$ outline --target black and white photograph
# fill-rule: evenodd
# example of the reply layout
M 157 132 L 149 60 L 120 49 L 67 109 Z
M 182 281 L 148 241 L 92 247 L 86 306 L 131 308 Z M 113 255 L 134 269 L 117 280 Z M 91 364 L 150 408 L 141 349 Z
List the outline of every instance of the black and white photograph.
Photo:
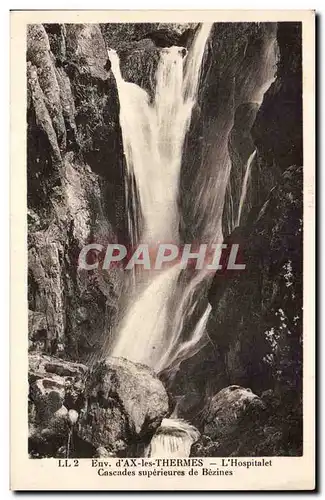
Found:
M 303 20 L 283 21 L 229 21 L 211 17 L 210 22 L 111 22 L 109 15 L 106 22 L 27 22 L 25 40 L 26 108 L 18 110 L 25 121 L 26 147 L 26 306 L 28 310 L 28 331 L 19 333 L 28 347 L 28 390 L 26 408 L 28 459 L 36 464 L 46 459 L 56 459 L 58 479 L 61 469 L 90 458 L 96 476 L 112 476 L 110 461 L 114 459 L 121 482 L 133 474 L 132 465 L 148 466 L 146 477 L 183 476 L 182 466 L 198 467 L 201 480 L 206 476 L 236 481 L 236 468 L 252 468 L 255 475 L 272 466 L 273 457 L 303 457 L 305 453 L 303 397 L 307 382 L 303 384 L 306 317 L 304 283 L 305 180 L 304 103 Z

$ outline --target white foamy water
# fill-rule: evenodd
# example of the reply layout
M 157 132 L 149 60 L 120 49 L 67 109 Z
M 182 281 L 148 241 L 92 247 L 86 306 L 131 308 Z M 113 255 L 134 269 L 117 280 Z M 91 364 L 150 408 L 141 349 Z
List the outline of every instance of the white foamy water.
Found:
M 147 243 L 162 241 L 177 241 L 179 217 L 177 205 L 178 183 L 184 139 L 189 127 L 192 109 L 195 101 L 205 44 L 211 29 L 211 24 L 203 24 L 199 30 L 193 44 L 186 57 L 186 63 L 184 69 L 184 48 L 176 46 L 162 49 L 156 76 L 156 87 L 153 105 L 151 104 L 147 92 L 135 84 L 122 80 L 118 55 L 114 50 L 109 50 L 108 54 L 111 62 L 111 67 L 117 84 L 120 106 L 120 123 L 122 132 L 124 152 L 129 176 L 135 177 L 144 223 L 144 231 L 140 238 Z M 130 227 L 130 233 L 135 234 L 134 228 Z M 131 226 L 137 222 L 131 220 Z
M 177 265 L 162 272 L 150 282 L 134 301 L 132 307 L 130 307 L 121 323 L 113 350 L 113 356 L 117 356 L 125 357 L 133 361 L 143 363 L 151 367 L 158 372 L 161 365 L 161 360 L 167 348 L 164 332 L 169 321 L 168 311 L 169 299 L 175 291 L 176 285 L 180 270 Z
M 112 50 L 108 52 L 118 91 L 120 106 L 120 120 L 127 173 L 126 186 L 127 206 L 132 208 L 128 213 L 129 233 L 133 245 L 142 242 L 154 246 L 161 242 L 179 243 L 179 223 L 178 194 L 184 141 L 190 125 L 193 108 L 196 102 L 202 63 L 212 24 L 203 23 L 198 29 L 188 53 L 181 47 L 162 48 L 156 74 L 155 93 L 151 101 L 146 91 L 134 84 L 123 80 L 118 54 Z M 158 272 L 140 271 L 133 275 L 134 284 L 125 313 L 120 321 L 110 353 L 114 356 L 120 356 L 149 365 L 157 372 L 179 366 L 180 362 L 193 354 L 202 347 L 211 308 L 208 304 L 198 318 L 197 312 L 203 292 L 212 276 L 205 271 L 193 273 L 191 280 L 181 280 L 181 268 L 176 265 L 172 268 Z M 213 151 L 217 154 L 204 159 L 190 189 L 195 193 L 192 205 L 193 221 L 200 229 L 201 243 L 222 242 L 222 221 L 225 193 L 228 182 L 231 165 L 228 149 L 228 136 L 232 126 L 232 119 L 221 109 L 217 132 L 206 140 L 214 145 Z M 267 41 L 261 63 L 261 68 L 248 84 L 247 98 L 260 103 L 266 90 L 274 79 L 275 37 Z M 248 161 L 243 182 L 237 217 L 239 223 L 245 201 L 254 152 Z
M 200 435 L 199 431 L 195 427 L 180 419 L 168 418 L 170 419 L 163 419 L 161 425 L 157 430 L 150 443 L 145 453 L 145 456 L 150 457 L 157 457 L 161 458 L 168 457 L 189 457 L 190 455 L 191 447 L 198 439 Z
M 109 51 L 112 70 L 116 80 L 120 104 L 120 120 L 125 158 L 129 177 L 127 195 L 131 197 L 132 204 L 136 199 L 135 193 L 130 187 L 134 176 L 143 219 L 143 232 L 140 236 L 140 240 L 155 246 L 160 241 L 177 243 L 179 239 L 179 214 L 177 202 L 179 180 L 184 140 L 190 124 L 192 110 L 196 100 L 201 68 L 206 42 L 211 30 L 212 24 L 205 23 L 200 26 L 191 47 L 185 56 L 183 47 L 174 47 L 162 49 L 156 75 L 156 86 L 154 100 L 151 104 L 148 94 L 135 84 L 124 81 L 121 74 L 118 55 L 115 51 Z M 178 265 L 170 269 L 138 276 L 138 287 L 132 297 L 132 302 L 120 324 L 112 351 L 113 356 L 120 356 L 149 365 L 158 371 L 164 367 L 163 359 L 179 338 L 178 326 L 175 330 L 169 316 L 169 302 L 175 292 L 178 278 L 181 271 Z M 129 215 L 129 229 L 132 241 L 136 243 L 138 232 L 138 219 Z M 166 330 L 171 323 L 172 334 L 166 335 Z M 180 316 L 184 315 L 182 308 L 183 302 L 180 298 Z M 137 207 L 133 205 L 133 215 L 138 213 Z M 197 339 L 197 329 L 191 337 Z

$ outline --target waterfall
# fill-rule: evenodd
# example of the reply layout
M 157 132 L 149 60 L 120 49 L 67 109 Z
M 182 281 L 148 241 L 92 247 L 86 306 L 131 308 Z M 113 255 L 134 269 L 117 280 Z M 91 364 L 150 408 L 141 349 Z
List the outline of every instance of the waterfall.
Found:
M 207 305 L 203 314 L 196 324 L 187 340 L 182 343 L 181 337 L 184 327 L 185 320 L 191 316 L 197 307 L 199 299 L 194 297 L 199 296 L 199 292 L 201 287 L 208 274 L 206 271 L 201 271 L 191 279 L 189 283 L 185 288 L 181 290 L 180 296 L 177 301 L 177 309 L 170 328 L 170 333 L 167 337 L 166 342 L 166 348 L 155 368 L 159 371 L 172 369 L 176 369 L 183 360 L 193 355 L 197 352 L 199 345 L 201 348 L 200 341 L 204 338 L 205 329 L 211 309 L 210 303 Z
M 202 127 L 207 148 L 200 158 L 192 157 L 195 174 L 181 194 L 190 190 L 191 195 L 187 196 L 180 215 L 179 206 L 180 173 L 185 139 L 190 127 L 192 112 L 196 103 L 202 63 L 212 24 L 203 24 L 198 28 L 189 50 L 177 46 L 161 49 L 156 75 L 155 94 L 150 98 L 147 92 L 138 86 L 123 79 L 118 55 L 113 49 L 108 52 L 119 95 L 121 127 L 126 168 L 126 199 L 129 232 L 132 245 L 142 242 L 154 249 L 159 242 L 170 242 L 176 244 L 185 239 L 179 231 L 181 215 L 190 215 L 192 235 L 202 243 L 220 243 L 222 239 L 222 213 L 232 164 L 228 146 L 229 136 L 234 124 L 235 107 L 245 102 L 254 103 L 258 110 L 265 92 L 274 79 L 275 43 L 272 28 L 262 44 L 260 62 L 245 60 L 247 67 L 239 77 L 238 90 L 234 79 L 229 81 L 230 97 L 219 109 L 213 108 L 211 116 L 207 113 L 210 127 Z M 158 373 L 170 375 L 177 370 L 181 362 L 193 355 L 207 342 L 206 328 L 212 308 L 203 297 L 212 277 L 207 270 L 185 272 L 177 265 L 160 271 L 137 271 L 128 298 L 128 303 L 117 329 L 114 341 L 110 348 L 110 354 L 148 365 Z M 195 427 L 180 419 L 171 417 L 163 420 L 145 453 L 149 457 L 188 457 L 193 443 L 197 441 L 199 433 Z M 233 215 L 237 200 L 229 189 L 232 216 L 231 225 L 239 224 L 246 197 L 252 164 L 256 154 L 255 149 L 248 159 L 240 188 L 237 218 Z M 237 64 L 236 60 L 229 64 Z
M 167 369 L 171 366 L 174 370 L 179 367 L 180 363 L 184 360 L 194 355 L 202 347 L 202 343 L 200 343 L 204 338 L 205 329 L 212 308 L 210 304 L 208 304 L 203 314 L 198 321 L 191 334 L 188 340 L 184 341 L 183 343 L 179 343 L 174 339 L 170 346 L 172 346 L 171 352 L 167 351 L 168 354 L 164 356 L 159 366 L 163 369 Z M 197 305 L 197 301 L 195 301 L 192 307 L 193 311 Z M 175 332 L 181 332 L 181 328 L 177 330 L 175 327 Z M 182 312 L 184 317 L 184 309 L 180 309 Z M 177 322 L 175 326 L 178 326 Z
M 191 239 L 204 243 L 219 243 L 223 240 L 222 219 L 227 186 L 231 209 L 231 226 L 240 221 L 246 197 L 251 168 L 256 152 L 252 153 L 248 159 L 244 173 L 234 197 L 229 180 L 232 164 L 228 146 L 229 136 L 234 124 L 235 111 L 244 103 L 251 103 L 255 111 L 259 108 L 265 92 L 275 79 L 276 39 L 273 24 L 265 33 L 256 58 L 241 56 L 240 51 L 229 65 L 242 68 L 237 77 L 229 80 L 229 95 L 221 107 L 205 110 L 209 126 L 203 125 L 206 148 L 200 156 L 186 159 L 193 162 L 193 175 L 179 194 L 180 174 L 185 139 L 190 127 L 192 112 L 197 100 L 202 64 L 212 24 L 203 23 L 198 28 L 189 49 L 175 46 L 161 49 L 156 75 L 156 84 L 153 97 L 136 84 L 123 80 L 118 54 L 113 50 L 108 51 L 112 71 L 116 80 L 120 106 L 120 119 L 126 168 L 126 191 L 129 232 L 132 245 L 147 243 L 153 251 L 160 242 L 184 243 L 184 236 L 180 231 L 180 219 L 185 213 L 188 220 Z M 194 354 L 207 342 L 206 329 L 211 309 L 204 297 L 212 276 L 206 271 L 184 272 L 177 263 L 173 268 L 156 271 L 134 270 L 132 286 L 128 287 L 127 302 L 109 349 L 110 354 L 147 364 L 157 372 L 173 372 L 184 359 Z M 245 151 L 238 156 L 238 166 L 246 156 Z M 210 61 L 210 66 L 216 67 L 217 61 Z M 233 214 L 238 202 L 238 213 Z M 242 144 L 248 147 L 248 139 Z M 183 210 L 180 215 L 179 202 Z
M 256 155 L 256 150 L 254 150 L 252 154 L 249 156 L 246 167 L 245 172 L 244 178 L 243 180 L 241 193 L 238 210 L 237 221 L 237 226 L 239 226 L 240 222 L 242 209 L 245 201 L 247 190 L 248 182 L 250 174 L 251 166 Z
M 133 207 L 128 216 L 130 237 L 133 244 L 142 241 L 151 245 L 169 241 L 177 244 L 179 240 L 179 213 L 177 201 L 179 180 L 184 140 L 190 125 L 192 110 L 196 100 L 202 62 L 206 44 L 213 24 L 205 23 L 198 28 L 192 44 L 188 51 L 181 47 L 162 48 L 156 75 L 156 87 L 153 101 L 151 104 L 148 94 L 135 84 L 123 80 L 118 55 L 114 50 L 108 50 L 112 71 L 116 80 L 120 105 L 120 121 L 128 179 L 126 192 L 129 206 Z M 119 327 L 112 349 L 113 356 L 122 356 L 137 362 L 145 363 L 158 371 L 164 367 L 163 359 L 168 363 L 165 352 L 172 352 L 179 335 L 178 329 L 180 321 L 170 324 L 169 311 L 169 302 L 173 299 L 181 269 L 177 265 L 170 269 L 159 272 L 144 272 L 136 278 L 136 287 L 129 301 L 129 306 Z M 203 320 L 194 331 L 191 339 L 198 337 L 198 328 L 206 325 Z M 180 315 L 184 315 L 184 309 L 180 298 Z M 139 220 L 142 215 L 141 234 Z M 185 296 L 189 295 L 189 289 L 185 289 Z M 168 334 L 168 328 L 172 330 L 172 335 Z M 138 199 L 140 207 L 135 206 Z M 190 341 L 189 348 L 194 343 Z
M 133 305 L 129 310 L 124 318 L 113 349 L 113 354 L 115 357 L 122 356 L 136 362 L 140 362 L 152 367 L 156 370 L 161 364 L 161 360 L 167 348 L 164 332 L 168 323 L 168 300 L 175 290 L 176 284 L 180 270 L 177 265 L 161 272 L 155 279 L 154 278 L 139 296 L 134 301 Z
M 140 238 L 147 243 L 156 243 L 160 241 L 178 241 L 178 229 L 179 217 L 177 205 L 178 183 L 184 139 L 190 124 L 191 113 L 195 101 L 205 44 L 211 29 L 211 24 L 202 24 L 188 53 L 185 57 L 186 61 L 184 69 L 184 48 L 175 46 L 161 50 L 159 63 L 156 76 L 156 87 L 153 105 L 146 91 L 134 84 L 123 80 L 117 53 L 113 50 L 108 51 L 112 70 L 116 80 L 120 105 L 120 120 L 125 158 L 130 179 L 135 178 L 145 228 Z M 130 224 L 130 232 L 133 236 L 137 234 L 137 210 L 134 206 L 135 219 Z M 134 192 L 130 194 L 135 199 Z
M 180 419 L 168 418 L 170 419 L 163 419 L 161 424 L 152 439 L 150 444 L 145 452 L 145 456 L 150 457 L 157 457 L 161 458 L 168 457 L 190 457 L 191 445 L 198 440 L 200 434 L 195 427 Z

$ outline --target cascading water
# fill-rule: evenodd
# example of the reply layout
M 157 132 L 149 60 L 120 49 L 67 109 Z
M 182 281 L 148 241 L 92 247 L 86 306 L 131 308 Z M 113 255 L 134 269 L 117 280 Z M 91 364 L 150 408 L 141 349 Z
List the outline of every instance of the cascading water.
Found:
M 114 50 L 108 51 L 112 70 L 116 80 L 120 105 L 120 120 L 127 171 L 126 191 L 129 230 L 132 246 L 142 241 L 154 247 L 160 242 L 171 242 L 177 244 L 181 239 L 179 232 L 180 216 L 178 202 L 181 165 L 185 138 L 190 126 L 192 111 L 196 102 L 202 62 L 212 24 L 201 24 L 188 51 L 181 47 L 162 48 L 156 75 L 156 88 L 152 103 L 146 92 L 135 84 L 124 81 L 121 73 L 118 55 Z M 144 271 L 135 275 L 127 309 L 121 321 L 110 350 L 111 355 L 147 364 L 157 372 L 173 372 L 181 362 L 198 351 L 206 340 L 205 333 L 211 306 L 201 301 L 202 292 L 208 285 L 211 275 L 205 270 L 186 274 L 176 265 L 166 270 L 158 271 Z M 190 201 L 194 235 L 203 243 L 222 242 L 222 218 L 225 196 L 231 168 L 231 160 L 228 149 L 229 134 L 233 126 L 234 108 L 241 103 L 254 102 L 258 108 L 268 87 L 274 79 L 274 50 L 275 38 L 272 32 L 267 38 L 261 63 L 262 71 L 258 67 L 248 68 L 236 101 L 231 101 L 233 108 L 229 110 L 229 103 L 217 111 L 212 127 L 204 129 L 208 135 L 205 139 L 210 148 L 202 155 L 194 177 Z M 191 447 L 198 437 L 198 431 L 181 419 L 164 419 L 146 451 L 147 456 L 189 456 Z M 239 223 L 246 196 L 251 167 L 256 150 L 248 158 L 238 203 L 237 223 Z M 231 190 L 230 199 L 234 206 Z
M 192 45 L 184 58 L 185 49 L 181 47 L 162 49 L 156 77 L 155 101 L 151 104 L 147 93 L 136 85 L 123 80 L 120 69 L 118 56 L 115 51 L 109 51 L 112 70 L 116 80 L 120 104 L 120 119 L 126 163 L 131 186 L 134 177 L 141 209 L 143 230 L 139 236 L 138 211 L 133 207 L 133 218 L 129 217 L 129 227 L 133 245 L 138 239 L 152 245 L 168 241 L 177 244 L 179 240 L 179 214 L 177 202 L 179 179 L 184 140 L 190 124 L 192 110 L 195 103 L 200 75 L 200 71 L 206 43 L 211 30 L 212 24 L 202 24 L 198 29 Z M 181 270 L 177 265 L 165 271 L 142 274 L 137 280 L 137 297 L 132 299 L 133 304 L 128 310 L 121 323 L 112 351 L 113 356 L 122 356 L 135 361 L 145 363 L 158 371 L 164 368 L 163 359 L 168 364 L 166 354 L 174 345 L 178 338 L 178 332 L 171 336 L 165 335 L 169 322 L 169 302 L 175 292 L 176 286 Z M 135 200 L 136 194 L 131 191 L 131 197 Z M 196 329 L 194 337 L 199 337 Z
M 117 84 L 120 106 L 120 123 L 122 132 L 124 151 L 129 176 L 135 178 L 144 222 L 144 229 L 141 239 L 155 244 L 161 240 L 178 242 L 178 210 L 177 205 L 178 183 L 184 138 L 190 124 L 191 113 L 195 101 L 205 44 L 211 29 L 211 24 L 203 24 L 199 30 L 192 47 L 186 57 L 185 72 L 183 59 L 185 48 L 175 46 L 161 51 L 156 77 L 155 101 L 151 106 L 148 93 L 135 84 L 124 81 L 121 74 L 118 55 L 115 51 L 109 50 L 108 54 L 111 62 L 111 67 Z M 136 232 L 137 216 L 130 224 L 130 231 L 133 236 Z
M 247 187 L 250 174 L 251 167 L 254 159 L 256 155 L 256 150 L 254 150 L 254 151 L 250 156 L 248 159 L 245 171 L 245 173 L 243 181 L 241 194 L 239 204 L 237 220 L 237 226 L 239 226 L 240 222 L 242 209 L 245 201 L 247 191 Z
M 150 444 L 145 452 L 145 456 L 150 457 L 157 457 L 161 458 L 168 457 L 189 457 L 192 444 L 198 440 L 200 434 L 195 427 L 180 419 L 168 418 L 170 419 L 163 419 L 160 426 L 153 437 Z

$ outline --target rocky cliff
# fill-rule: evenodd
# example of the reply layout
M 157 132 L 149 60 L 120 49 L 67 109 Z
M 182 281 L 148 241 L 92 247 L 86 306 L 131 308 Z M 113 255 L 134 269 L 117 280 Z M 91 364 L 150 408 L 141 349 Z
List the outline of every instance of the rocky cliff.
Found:
M 202 411 L 212 396 L 230 384 L 239 384 L 261 395 L 265 391 L 267 402 L 261 423 L 251 426 L 249 417 L 242 427 L 237 426 L 230 439 L 214 445 L 209 437 L 205 445 L 221 456 L 233 453 L 238 455 L 302 453 L 302 261 L 303 215 L 302 192 L 303 188 L 301 111 L 302 107 L 301 80 L 301 27 L 297 24 L 280 23 L 277 30 L 277 40 L 279 47 L 279 58 L 277 66 L 277 78 L 266 93 L 258 112 L 252 105 L 238 106 L 232 131 L 229 137 L 230 151 L 239 124 L 248 126 L 245 140 L 237 143 L 246 152 L 257 149 L 257 159 L 252 171 L 244 218 L 240 225 L 231 231 L 228 224 L 231 214 L 226 200 L 223 214 L 225 243 L 238 243 L 242 251 L 241 257 L 246 266 L 245 272 L 217 272 L 208 295 L 212 310 L 207 329 L 207 344 L 199 353 L 183 363 L 173 382 L 171 391 L 180 396 L 180 414 L 185 418 L 190 418 L 202 431 Z M 231 170 L 230 182 L 236 182 L 237 170 Z M 243 432 L 250 436 L 243 445 Z M 253 438 L 259 436 L 259 445 Z

